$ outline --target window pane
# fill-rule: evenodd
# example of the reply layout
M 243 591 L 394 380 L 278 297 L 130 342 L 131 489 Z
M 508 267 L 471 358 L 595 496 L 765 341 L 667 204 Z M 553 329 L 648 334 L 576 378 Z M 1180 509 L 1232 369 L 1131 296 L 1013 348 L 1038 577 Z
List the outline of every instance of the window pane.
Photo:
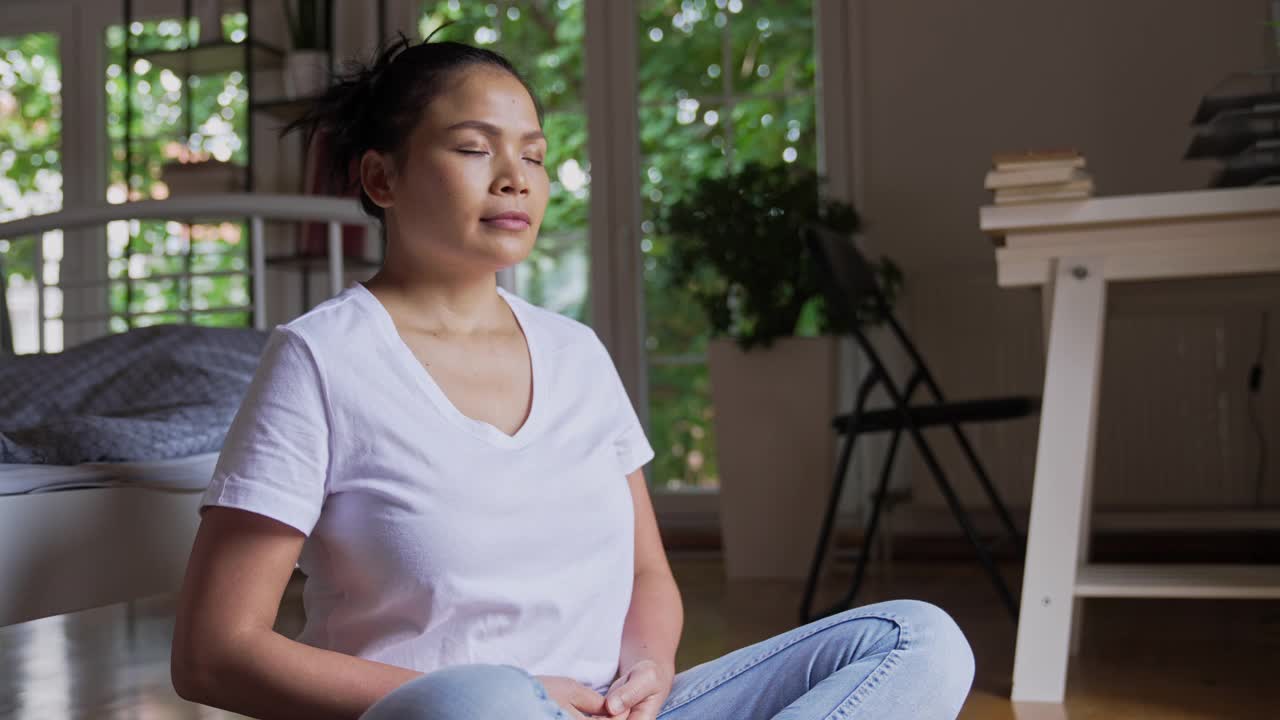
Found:
M 728 135 L 730 118 L 722 105 L 688 99 L 660 106 L 639 108 L 639 117 L 642 163 L 641 193 L 645 208 L 644 217 L 651 217 L 663 203 L 679 196 L 703 177 L 721 174 L 727 169 L 727 154 L 731 140 Z
M 241 253 L 221 252 L 211 253 L 192 253 L 192 272 L 202 273 L 224 271 L 246 271 L 246 261 Z
M 687 98 L 716 99 L 724 95 L 722 43 L 724 21 L 706 8 L 710 3 L 649 2 L 642 3 L 636 29 L 638 34 L 637 43 L 642 61 L 637 69 L 640 105 L 669 104 Z
M 52 33 L 32 33 L 18 36 L 0 36 L 0 221 L 57 211 L 62 208 L 61 132 L 61 80 L 58 36 Z M 38 332 L 43 325 L 46 350 L 55 351 L 62 347 L 62 324 L 38 322 L 35 275 L 38 270 L 45 282 L 57 282 L 63 237 L 59 230 L 36 237 L 0 239 L 0 273 L 4 273 L 5 299 L 12 322 L 12 351 L 22 354 L 39 350 Z M 51 287 L 46 290 L 45 318 L 60 316 L 61 291 Z M 38 242 L 43 250 L 44 266 L 37 269 L 34 264 Z M 0 337 L 5 342 L 0 352 L 9 352 L 8 337 Z
M 247 164 L 246 133 L 248 93 L 246 73 L 238 70 L 209 75 L 183 75 L 139 57 L 133 61 L 130 95 L 126 98 L 125 55 L 126 29 L 116 25 L 105 32 L 108 57 L 105 85 L 107 94 L 109 151 L 107 200 L 114 203 L 150 198 L 163 199 L 185 189 L 166 180 L 166 166 L 229 163 L 234 167 Z M 198 284 L 182 280 L 134 282 L 153 275 L 245 268 L 248 262 L 248 244 L 239 242 L 244 230 L 239 222 L 190 226 L 182 223 L 150 220 L 110 224 L 108 232 L 109 277 L 124 281 L 109 290 L 109 308 L 116 313 L 189 309 L 194 304 L 205 305 L 232 291 L 233 283 L 228 277 L 203 278 Z M 135 53 L 183 48 L 198 33 L 195 27 L 186 28 L 178 18 L 133 22 L 128 42 Z M 224 37 L 233 42 L 243 42 L 246 15 L 233 13 L 223 17 Z M 133 325 L 156 324 L 156 318 L 184 317 L 168 314 L 133 319 Z M 128 140 L 126 144 L 126 100 L 132 107 Z M 202 324 L 206 315 L 192 318 Z M 231 170 L 243 182 L 244 174 Z M 217 253 L 212 262 L 206 256 Z M 111 322 L 113 330 L 122 324 Z
M 550 198 L 537 243 L 529 258 L 517 268 L 517 284 L 520 294 L 536 304 L 584 321 L 588 318 L 589 273 L 588 202 L 590 168 L 586 162 L 586 126 L 584 112 L 563 112 L 546 116 L 543 124 L 548 140 L 547 170 L 550 176 Z
M 181 296 L 179 284 L 175 278 L 170 280 L 136 280 L 131 283 L 133 292 L 131 300 L 127 306 L 129 312 L 136 313 L 156 313 L 171 309 L 179 309 Z
M 183 323 L 184 319 L 181 315 L 173 313 L 164 313 L 166 314 L 149 315 L 132 318 L 133 327 L 147 327 L 156 325 L 179 324 Z
M 532 302 L 583 321 L 589 321 L 589 249 L 587 227 L 590 169 L 587 162 L 587 141 L 584 105 L 583 38 L 584 24 L 582 0 L 533 0 L 480 3 L 451 0 L 429 0 L 423 3 L 419 28 L 424 37 L 448 23 L 452 23 L 432 37 L 436 40 L 456 40 L 491 48 L 505 55 L 532 86 L 544 109 L 543 127 L 549 144 L 546 168 L 552 185 L 549 202 L 538 240 L 528 259 L 516 269 L 516 290 Z
M 815 66 L 811 1 L 779 0 L 746 3 L 733 0 L 646 0 L 640 4 L 638 26 L 641 168 L 642 227 L 650 398 L 650 434 L 657 453 L 652 480 L 657 488 L 718 487 L 714 436 L 705 353 L 710 332 L 703 309 L 695 306 L 682 289 L 672 285 L 664 263 L 673 241 L 655 233 L 655 221 L 664 206 L 690 190 L 698 181 L 753 161 L 769 164 L 798 163 L 816 167 Z
M 745 99 L 734 106 L 732 113 L 732 125 L 735 131 L 734 166 L 740 168 L 744 163 L 757 162 L 765 164 L 794 163 L 809 167 L 816 167 L 818 150 L 814 99 L 811 92 L 786 99 Z
M 649 379 L 651 412 L 649 437 L 654 447 L 662 449 L 655 460 L 651 480 L 654 485 L 674 490 L 700 487 L 715 488 L 718 477 L 713 434 L 709 430 L 712 418 L 711 411 L 709 376 L 706 365 L 699 356 L 694 363 L 649 363 Z
M 246 327 L 252 323 L 252 317 L 249 313 L 237 312 L 193 314 L 193 323 L 204 326 L 229 327 Z
M 791 0 L 754 0 L 742 3 L 740 12 L 730 12 L 726 27 L 731 37 L 732 63 L 730 80 L 736 93 L 742 95 L 787 94 L 811 91 L 815 85 L 816 57 L 814 51 L 814 30 L 811 3 Z
M 687 191 L 699 178 L 723 174 L 727 166 L 725 125 L 719 122 L 720 105 L 696 105 L 691 100 L 680 104 L 640 109 L 642 160 L 641 200 L 643 217 L 641 250 L 643 255 L 648 323 L 646 346 L 651 357 L 695 354 L 700 357 L 705 350 L 708 335 L 705 319 L 689 298 L 671 285 L 663 259 L 667 256 L 670 239 L 653 232 L 653 221 L 665 203 Z M 715 121 L 708 125 L 709 115 Z
M 249 302 L 248 275 L 229 275 L 216 277 L 192 277 L 192 308 L 199 310 L 214 308 L 223 308 L 244 305 Z

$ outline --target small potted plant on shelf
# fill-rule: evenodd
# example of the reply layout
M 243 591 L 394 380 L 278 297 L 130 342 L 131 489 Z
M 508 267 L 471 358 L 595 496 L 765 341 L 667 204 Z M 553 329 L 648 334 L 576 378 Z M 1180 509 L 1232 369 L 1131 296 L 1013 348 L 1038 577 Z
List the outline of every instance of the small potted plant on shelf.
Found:
M 285 96 L 290 99 L 306 98 L 320 93 L 327 86 L 329 78 L 329 50 L 326 29 L 331 11 L 331 0 L 282 0 L 292 46 L 285 58 L 284 79 Z
M 799 578 L 807 573 L 834 467 L 835 440 L 830 421 L 838 410 L 838 357 L 839 315 L 827 313 L 805 234 L 816 224 L 852 236 L 860 227 L 860 217 L 851 205 L 824 198 L 817 173 L 790 165 L 749 164 L 736 173 L 704 179 L 662 213 L 658 230 L 669 238 L 668 269 L 675 288 L 700 306 L 708 319 L 712 338 L 708 350 L 717 459 L 720 475 L 720 508 L 725 567 L 729 577 Z M 892 262 L 881 259 L 875 264 L 883 289 L 891 299 L 901 285 L 901 273 Z M 874 322 L 875 318 L 860 310 L 856 322 Z

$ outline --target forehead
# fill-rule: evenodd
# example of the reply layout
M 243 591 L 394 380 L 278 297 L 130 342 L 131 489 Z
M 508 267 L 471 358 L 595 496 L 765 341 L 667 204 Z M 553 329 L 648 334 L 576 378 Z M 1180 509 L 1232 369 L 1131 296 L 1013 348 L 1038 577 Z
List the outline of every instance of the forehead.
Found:
M 540 128 L 537 110 L 528 91 L 518 79 L 502 69 L 475 66 L 455 72 L 447 81 L 440 94 L 433 98 L 423 116 L 424 124 L 437 128 L 445 128 L 464 121 L 479 120 L 496 126 L 504 131 L 519 134 Z

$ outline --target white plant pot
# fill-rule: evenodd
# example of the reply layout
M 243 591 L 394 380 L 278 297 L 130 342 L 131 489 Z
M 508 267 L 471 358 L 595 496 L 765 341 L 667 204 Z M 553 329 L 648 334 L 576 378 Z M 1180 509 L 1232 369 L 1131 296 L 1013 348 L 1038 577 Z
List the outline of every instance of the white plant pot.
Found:
M 284 73 L 284 90 L 287 98 L 292 99 L 311 97 L 320 93 L 327 87 L 329 78 L 328 53 L 318 50 L 293 50 L 286 55 Z
M 831 425 L 838 401 L 838 340 L 830 336 L 780 339 L 771 348 L 743 352 L 731 340 L 719 339 L 710 342 L 709 359 L 720 482 L 721 526 L 726 575 L 730 578 L 805 578 L 815 549 L 834 469 L 835 438 Z

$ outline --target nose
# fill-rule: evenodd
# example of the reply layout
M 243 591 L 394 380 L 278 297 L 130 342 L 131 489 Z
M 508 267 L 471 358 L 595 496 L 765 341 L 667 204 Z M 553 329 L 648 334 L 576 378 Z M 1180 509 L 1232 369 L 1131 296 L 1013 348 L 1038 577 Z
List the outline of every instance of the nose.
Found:
M 491 190 L 494 194 L 505 195 L 523 196 L 529 194 L 529 185 L 523 162 L 518 153 L 514 156 L 509 152 L 500 154 Z

